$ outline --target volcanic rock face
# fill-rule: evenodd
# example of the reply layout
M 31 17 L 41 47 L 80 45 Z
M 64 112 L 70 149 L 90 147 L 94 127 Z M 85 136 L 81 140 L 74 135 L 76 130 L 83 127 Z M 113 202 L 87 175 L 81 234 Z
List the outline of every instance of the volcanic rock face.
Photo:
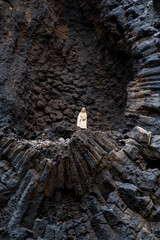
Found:
M 155 145 L 159 136 L 153 136 L 150 145 L 147 144 L 150 138 L 150 133 L 141 128 L 136 128 L 124 136 L 120 132 L 114 131 L 105 132 L 86 130 L 77 130 L 70 139 L 59 139 L 59 141 L 39 140 L 29 141 L 6 137 L 2 132 L 0 135 L 0 152 L 1 156 L 0 169 L 1 174 L 0 191 L 0 231 L 1 239 L 42 239 L 46 240 L 51 239 L 104 239 L 118 240 L 125 239 L 156 239 L 160 238 L 160 227 L 159 223 L 160 219 L 160 171 L 157 169 L 147 169 L 144 159 L 151 154 L 158 156 L 152 160 L 158 163 L 160 156 L 159 148 Z
M 75 123 L 77 115 L 82 106 L 86 106 L 89 118 L 89 126 L 94 129 L 118 129 L 125 126 L 125 114 L 128 126 L 140 125 L 155 132 L 159 131 L 159 26 L 159 1 L 112 1 L 82 1 L 41 1 L 15 1 L 1 1 L 1 46 L 0 50 L 1 58 L 1 93 L 1 127 L 8 122 L 13 124 L 22 134 L 26 129 L 25 136 L 28 132 L 50 128 L 53 123 L 63 120 Z
M 158 16 L 159 10 L 159 1 L 141 1 L 102 1 L 103 14 L 102 12 L 105 25 L 109 27 L 110 32 L 113 36 L 113 40 L 117 42 L 116 35 L 119 40 L 118 45 L 119 47 L 125 50 L 124 42 L 128 46 L 133 60 L 133 67 L 135 75 L 134 81 L 130 82 L 128 85 L 128 98 L 126 112 L 126 116 L 128 120 L 128 124 L 134 125 L 135 123 L 140 125 L 155 132 L 159 131 L 159 83 L 159 29 L 160 25 Z
M 12 4 L 7 1 L 1 1 L 1 16 L 2 20 L 1 33 L 1 53 L 2 58 L 1 67 L 1 97 L 2 101 L 1 112 L 1 125 L 6 124 L 6 116 L 9 121 L 20 130 L 36 131 L 51 127 L 52 123 L 63 120 L 70 122 L 76 123 L 76 118 L 81 108 L 86 105 L 89 118 L 89 126 L 94 129 L 102 129 L 119 128 L 125 126 L 124 114 L 126 105 L 127 97 L 126 89 L 128 83 L 132 80 L 133 76 L 131 64 L 131 60 L 128 55 L 123 52 L 116 52 L 109 43 L 109 37 L 106 31 L 104 24 L 100 23 L 101 20 L 100 15 L 101 13 L 95 5 L 86 1 L 82 2 L 70 0 L 71 1 L 17 1 Z
M 0 86 L 0 124 L 1 128 L 0 139 L 0 240 L 31 240 L 35 239 L 52 240 L 72 239 L 85 240 L 123 240 L 160 239 L 160 173 L 159 168 L 160 150 L 159 109 L 160 111 L 159 90 L 160 71 L 159 67 L 160 57 L 159 50 L 160 6 L 159 1 L 141 0 L 83 0 L 75 1 L 49 0 L 23 1 L 1 0 L 0 5 L 0 16 L 1 20 L 0 31 L 0 53 L 1 59 Z M 76 128 L 76 118 L 82 106 L 87 108 L 89 129 L 84 130 Z M 25 138 L 20 140 L 19 135 Z

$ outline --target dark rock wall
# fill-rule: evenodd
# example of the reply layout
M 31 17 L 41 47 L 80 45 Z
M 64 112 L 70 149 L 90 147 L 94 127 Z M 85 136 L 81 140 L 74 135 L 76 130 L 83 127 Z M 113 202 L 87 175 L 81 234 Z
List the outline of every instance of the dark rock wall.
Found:
M 129 50 L 133 62 L 134 80 L 129 83 L 127 88 L 128 94 L 126 113 L 127 124 L 132 126 L 136 124 L 140 125 L 156 133 L 160 131 L 159 128 L 160 121 L 159 102 L 160 85 L 159 78 L 159 65 L 160 61 L 159 54 L 160 47 L 159 40 L 159 30 L 160 26 L 159 15 L 159 1 L 135 1 L 102 1 L 101 5 L 102 7 L 102 13 L 104 24 L 108 27 L 114 43 L 115 38 L 117 44 L 120 49 Z
M 26 136 L 30 133 L 52 127 L 45 131 L 45 135 L 39 132 L 36 140 L 19 139 L 16 134 L 9 132 L 10 126 L 1 129 L 0 136 L 0 239 L 5 240 L 100 240 L 156 240 L 160 239 L 160 137 L 159 119 L 160 103 L 159 98 L 160 88 L 159 65 L 160 59 L 159 30 L 160 26 L 159 13 L 159 1 L 141 0 L 120 0 L 40 1 L 0 0 L 0 80 L 0 126 L 5 126 L 8 122 L 17 129 L 21 135 Z M 84 130 L 76 128 L 75 122 L 79 111 L 83 105 L 87 107 L 89 126 L 98 130 L 88 129 Z M 110 128 L 120 128 L 125 126 L 125 119 L 128 128 L 138 124 L 151 131 L 136 127 L 126 134 L 122 131 L 98 131 Z
M 160 172 L 158 168 L 151 169 L 146 167 L 145 159 L 147 155 L 153 162 L 159 163 L 160 155 L 159 145 L 157 145 L 160 135 L 153 135 L 150 140 L 150 133 L 138 127 L 124 135 L 117 131 L 108 131 L 104 132 L 87 130 L 79 130 L 72 134 L 71 138 L 67 140 L 52 141 L 44 140 L 43 141 L 19 140 L 12 137 L 7 137 L 2 133 L 0 133 L 0 226 L 0 239 L 19 240 L 32 240 L 36 239 L 51 240 L 129 240 L 144 240 L 149 239 L 158 240 L 160 237 Z
M 1 127 L 10 121 L 21 132 L 31 132 L 48 128 L 58 121 L 64 120 L 75 123 L 77 115 L 82 106 L 87 106 L 90 128 L 107 129 L 125 127 L 125 117 L 129 128 L 137 124 L 156 133 L 159 129 L 159 63 L 160 59 L 159 52 L 159 30 L 160 26 L 159 15 L 159 1 L 153 1 L 79 1 L 28 1 L 22 2 L 18 1 L 1 1 L 1 46 L 0 50 L 1 58 L 1 87 L 0 91 L 1 101 Z
M 58 121 L 65 120 L 72 123 L 76 122 L 77 115 L 83 106 L 86 106 L 88 114 L 88 123 L 89 127 L 102 130 L 114 128 L 118 129 L 125 126 L 124 112 L 126 107 L 127 95 L 126 91 L 127 85 L 133 78 L 132 67 L 132 60 L 126 52 L 117 50 L 110 45 L 110 40 L 104 24 L 100 22 L 100 11 L 94 3 L 83 1 L 23 1 L 16 1 L 12 4 L 6 1 L 2 1 L 1 6 L 2 23 L 1 28 L 1 48 L 2 60 L 1 65 L 2 75 L 1 82 L 2 86 L 1 90 L 3 98 L 2 105 L 2 124 L 6 124 L 5 116 L 10 117 L 10 121 L 21 131 L 27 130 L 32 131 L 42 130 L 46 128 L 50 128 L 52 124 Z

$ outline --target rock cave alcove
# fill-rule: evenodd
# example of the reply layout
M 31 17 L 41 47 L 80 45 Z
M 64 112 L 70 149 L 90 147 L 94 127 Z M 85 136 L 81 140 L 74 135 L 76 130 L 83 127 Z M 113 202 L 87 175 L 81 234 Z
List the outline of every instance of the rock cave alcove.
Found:
M 11 15 L 10 23 L 6 21 L 6 28 L 5 37 L 9 34 L 11 29 L 14 28 L 14 35 L 12 41 L 12 55 L 7 56 L 7 64 L 10 71 L 7 76 L 12 79 L 12 87 L 10 81 L 6 79 L 5 87 L 10 95 L 10 100 L 15 106 L 11 103 L 12 112 L 10 121 L 23 137 L 33 132 L 50 128 L 53 124 L 61 121 L 65 121 L 76 124 L 76 119 L 80 110 L 84 106 L 87 108 L 89 128 L 102 130 L 111 129 L 119 129 L 125 127 L 125 111 L 127 99 L 126 85 L 133 79 L 132 64 L 132 59 L 128 55 L 111 44 L 109 38 L 110 37 L 105 27 L 100 21 L 100 12 L 95 7 L 87 5 L 83 7 L 83 1 L 80 5 L 77 1 L 47 1 L 46 6 L 41 3 L 20 3 L 19 9 L 12 7 L 6 1 L 6 10 L 5 15 L 8 10 Z M 12 92 L 13 84 L 15 92 Z M 7 111 L 7 115 L 11 114 Z
M 160 39 L 159 2 L 155 0 L 24 0 L 0 0 L 0 148 L 0 240 L 156 240 L 160 239 L 160 173 L 159 169 L 160 155 L 160 72 L 159 68 L 160 58 Z M 87 109 L 89 129 L 81 129 L 76 126 L 76 120 L 79 112 L 84 105 Z

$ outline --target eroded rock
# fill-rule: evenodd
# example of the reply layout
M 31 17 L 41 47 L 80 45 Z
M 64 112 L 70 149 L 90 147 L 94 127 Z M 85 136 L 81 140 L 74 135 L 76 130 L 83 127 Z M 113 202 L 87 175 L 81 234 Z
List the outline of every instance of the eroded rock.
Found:
M 100 239 L 138 239 L 144 237 L 152 237 L 156 239 L 159 234 L 158 230 L 159 214 L 159 181 L 160 173 L 158 169 L 141 170 L 141 169 L 133 156 L 139 156 L 135 150 L 136 154 L 128 155 L 134 152 L 132 148 L 134 146 L 143 153 L 143 148 L 151 147 L 145 142 L 139 143 L 131 139 L 125 139 L 123 135 L 117 132 L 109 132 L 92 131 L 88 129 L 75 129 L 69 139 L 61 138 L 52 138 L 55 140 L 47 140 L 51 133 L 47 129 L 45 132 L 45 139 L 41 140 L 22 140 L 15 138 L 7 138 L 1 133 L 1 157 L 6 159 L 0 163 L 3 170 L 0 188 L 0 201 L 2 207 L 0 211 L 0 226 L 2 230 L 0 237 L 8 236 L 12 239 L 27 239 L 25 238 L 40 239 Z M 66 130 L 61 126 L 52 130 L 52 135 L 59 133 L 60 134 L 59 130 Z M 68 125 L 68 131 L 73 131 L 72 127 Z M 128 142 L 127 147 L 122 144 Z M 45 143 L 45 148 L 41 145 Z

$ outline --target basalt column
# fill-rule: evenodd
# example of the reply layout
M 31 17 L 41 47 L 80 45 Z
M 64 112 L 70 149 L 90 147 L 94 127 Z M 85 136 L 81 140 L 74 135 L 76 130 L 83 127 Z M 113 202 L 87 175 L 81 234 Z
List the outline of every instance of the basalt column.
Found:
M 121 1 L 121 5 L 118 1 L 102 1 L 101 7 L 102 7 L 102 20 L 109 30 L 113 45 L 125 51 L 127 50 L 130 52 L 133 64 L 134 76 L 134 80 L 129 83 L 127 88 L 128 94 L 126 113 L 127 123 L 129 126 L 140 125 L 156 133 L 159 132 L 160 116 L 160 103 L 159 99 L 160 87 L 160 73 L 159 66 L 160 60 L 159 30 L 160 26 L 159 17 L 159 1 L 140 1 Z

